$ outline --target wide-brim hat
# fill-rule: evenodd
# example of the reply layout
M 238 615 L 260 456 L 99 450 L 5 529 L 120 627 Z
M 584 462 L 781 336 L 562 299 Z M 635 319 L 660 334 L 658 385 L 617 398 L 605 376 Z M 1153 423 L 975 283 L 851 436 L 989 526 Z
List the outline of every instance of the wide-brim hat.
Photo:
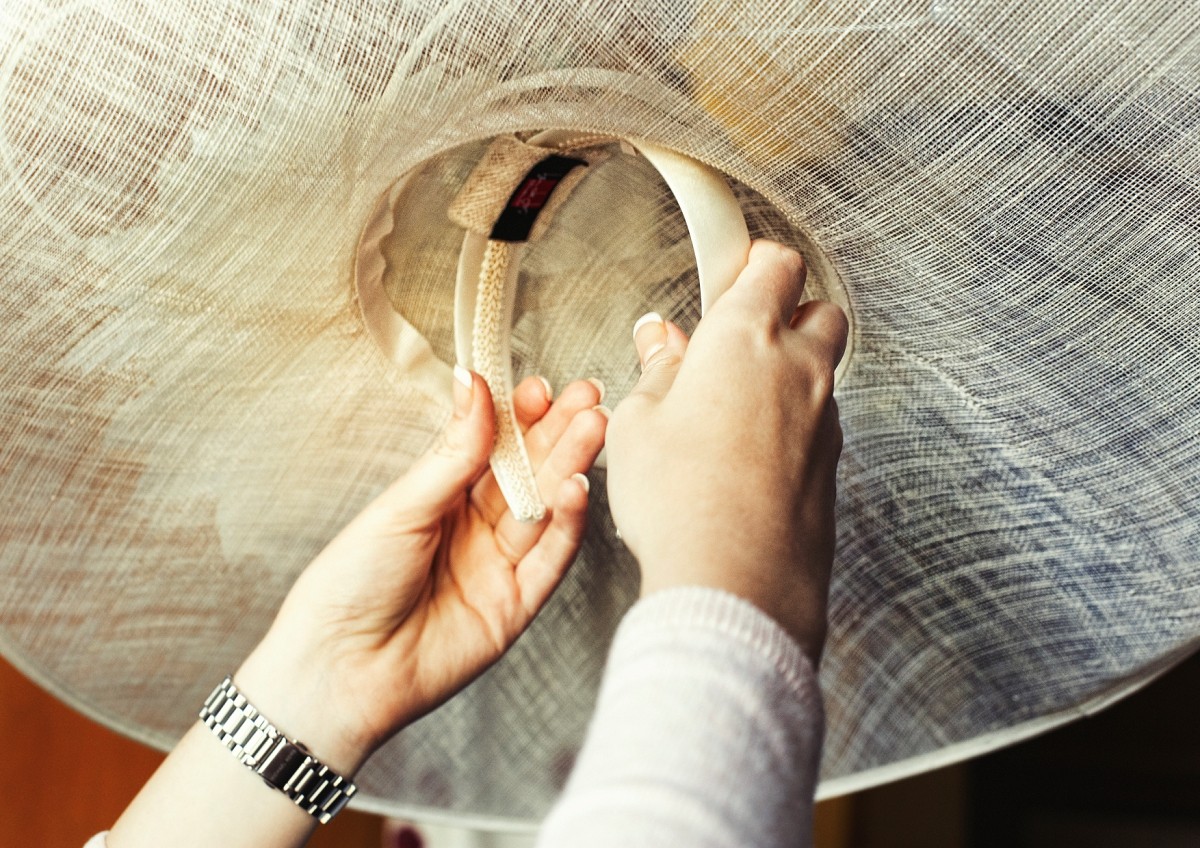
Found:
M 206 694 L 256 644 L 298 572 L 352 515 L 421 453 L 450 412 L 454 281 L 463 233 L 446 211 L 493 137 L 553 128 L 649 142 L 706 163 L 726 176 L 754 235 L 780 239 L 806 252 L 814 293 L 839 300 L 853 318 L 852 347 L 837 390 L 846 440 L 839 477 L 838 542 L 822 678 L 828 721 L 821 792 L 839 793 L 962 758 L 1064 722 L 1133 690 L 1193 650 L 1200 635 L 1200 14 L 1197 3 L 769 2 L 222 2 L 22 4 L 0 15 L 0 542 L 0 646 L 11 661 L 71 705 L 135 738 L 166 748 L 189 726 Z M 359 775 L 361 805 L 372 809 L 495 826 L 537 820 L 563 783 L 587 723 L 612 631 L 637 594 L 636 565 L 614 534 L 598 469 L 586 545 L 562 588 L 508 656 L 446 706 L 399 734 Z M 637 377 L 628 328 L 651 308 L 691 329 L 700 315 L 691 243 L 676 201 L 655 169 L 615 141 L 526 255 L 516 293 L 512 348 L 516 374 L 602 378 L 616 404 Z M 382 350 L 359 303 L 364 279 L 382 290 L 405 345 Z

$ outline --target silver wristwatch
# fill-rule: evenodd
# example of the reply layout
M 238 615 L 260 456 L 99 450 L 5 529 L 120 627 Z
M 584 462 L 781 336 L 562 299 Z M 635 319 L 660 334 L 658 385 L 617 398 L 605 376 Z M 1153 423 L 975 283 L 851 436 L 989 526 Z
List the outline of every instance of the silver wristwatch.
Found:
M 199 713 L 200 719 L 239 760 L 258 775 L 271 787 L 280 791 L 322 823 L 326 823 L 341 810 L 358 789 L 353 783 L 330 769 L 314 757 L 301 742 L 285 738 L 246 698 L 236 687 L 229 676 L 212 691 Z

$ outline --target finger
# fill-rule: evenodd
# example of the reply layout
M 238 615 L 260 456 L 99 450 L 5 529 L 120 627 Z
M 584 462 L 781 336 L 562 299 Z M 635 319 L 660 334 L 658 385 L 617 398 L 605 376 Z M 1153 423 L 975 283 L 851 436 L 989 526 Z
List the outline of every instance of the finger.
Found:
M 592 409 L 578 412 L 537 473 L 538 489 L 544 501 L 549 502 L 560 488 L 563 481 L 589 470 L 603 446 L 608 418 L 601 410 Z M 510 512 L 505 512 L 495 524 L 497 544 L 514 562 L 524 556 L 533 546 L 544 531 L 545 524 L 532 524 L 519 522 Z
M 551 407 L 553 396 L 551 384 L 544 378 L 539 376 L 531 376 L 523 380 L 513 391 L 513 408 L 519 426 L 522 432 L 526 431 L 542 418 Z
M 807 271 L 803 258 L 798 252 L 774 242 L 758 239 L 752 244 L 747 264 L 722 301 L 737 303 L 786 323 L 790 321 L 803 294 Z
M 536 542 L 519 562 L 514 573 L 523 606 L 530 620 L 539 611 L 561 580 L 580 547 L 585 530 L 589 487 L 585 476 L 578 474 L 560 482 L 554 502 L 550 520 Z
M 521 381 L 513 391 L 513 410 L 519 428 L 522 434 L 539 421 L 551 407 L 553 396 L 552 386 L 543 376 L 530 376 Z M 494 525 L 507 506 L 492 472 L 489 467 L 471 489 L 471 502 L 490 525 Z
M 802 342 L 815 350 L 831 368 L 836 368 L 844 354 L 847 342 L 849 325 L 844 311 L 836 304 L 825 301 L 809 301 L 797 307 L 791 326 L 797 330 Z
M 681 365 L 689 342 L 686 334 L 674 323 L 665 321 L 656 313 L 650 313 L 641 318 L 635 325 L 634 339 L 642 369 L 642 375 L 628 397 L 642 400 L 660 401 L 670 389 Z
M 579 412 L 596 407 L 603 398 L 604 386 L 599 380 L 575 381 L 568 385 L 546 413 L 525 432 L 524 437 L 526 448 L 535 474 Z M 490 472 L 485 474 L 471 490 L 471 502 L 489 524 L 496 526 L 509 508 L 494 476 Z M 586 471 L 590 464 L 573 470 Z
M 375 505 L 389 512 L 391 519 L 408 528 L 422 528 L 437 522 L 486 466 L 495 438 L 494 409 L 486 382 L 478 375 L 456 366 L 454 388 L 455 406 L 453 415 L 431 448 L 422 455 L 406 473 L 380 496 Z
M 542 419 L 532 426 L 526 434 L 525 443 L 532 464 L 536 470 L 549 454 L 579 412 L 595 407 L 603 402 L 605 390 L 603 383 L 595 379 L 570 382 Z
M 540 493 L 544 499 L 552 498 L 561 482 L 576 473 L 589 471 L 604 443 L 608 416 L 602 408 L 581 411 L 574 417 L 569 426 L 540 467 L 536 475 Z

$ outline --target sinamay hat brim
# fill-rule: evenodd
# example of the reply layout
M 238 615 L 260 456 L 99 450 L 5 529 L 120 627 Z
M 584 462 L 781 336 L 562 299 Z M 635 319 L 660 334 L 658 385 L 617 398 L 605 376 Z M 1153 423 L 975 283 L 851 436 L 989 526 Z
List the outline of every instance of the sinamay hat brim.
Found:
M 736 180 L 754 231 L 797 242 L 855 315 L 854 353 L 838 392 L 846 441 L 839 482 L 839 542 L 822 679 L 829 714 L 822 788 L 826 795 L 920 770 L 1025 736 L 1131 691 L 1193 649 L 1200 632 L 1200 59 L 1200 7 L 1194 4 L 1051 3 L 583 3 L 19 4 L 0 16 L 0 270 L 2 281 L 0 644 L 6 656 L 70 704 L 135 737 L 166 747 L 190 724 L 203 698 L 261 636 L 296 574 L 349 517 L 418 455 L 449 413 L 450 293 L 460 237 L 437 200 L 464 177 L 481 139 L 552 126 L 646 138 L 709 162 Z M 494 825 L 537 820 L 561 786 L 590 714 L 609 637 L 636 592 L 636 568 L 615 537 L 598 484 L 587 545 L 566 583 L 512 653 L 450 704 L 399 735 L 361 774 L 363 807 Z M 564 379 L 599 374 L 617 401 L 635 377 L 627 328 L 648 307 L 694 324 L 698 298 L 671 197 L 643 166 L 613 160 L 586 180 L 524 269 L 513 343 L 518 371 Z M 411 333 L 405 357 L 386 359 L 364 328 L 354 291 L 368 256 Z M 359 244 L 398 179 L 418 167 L 420 193 L 397 205 L 368 253 Z

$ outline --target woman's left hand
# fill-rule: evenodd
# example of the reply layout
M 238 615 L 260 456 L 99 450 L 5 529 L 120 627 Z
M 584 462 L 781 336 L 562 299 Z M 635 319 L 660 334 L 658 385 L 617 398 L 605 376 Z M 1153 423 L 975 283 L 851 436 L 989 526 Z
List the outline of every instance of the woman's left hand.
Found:
M 470 387 L 455 380 L 455 413 L 434 446 L 408 472 L 366 508 L 304 571 L 285 601 L 271 629 L 233 679 L 246 696 L 286 734 L 302 741 L 328 765 L 348 774 L 396 731 L 448 699 L 499 658 L 525 629 L 552 592 L 577 552 L 585 527 L 587 499 L 586 473 L 603 445 L 607 417 L 597 383 L 581 381 L 568 386 L 554 403 L 544 382 L 533 377 L 518 385 L 513 398 L 543 500 L 549 507 L 546 518 L 536 524 L 520 524 L 509 511 L 488 464 L 495 433 L 494 410 L 486 382 L 470 373 Z

